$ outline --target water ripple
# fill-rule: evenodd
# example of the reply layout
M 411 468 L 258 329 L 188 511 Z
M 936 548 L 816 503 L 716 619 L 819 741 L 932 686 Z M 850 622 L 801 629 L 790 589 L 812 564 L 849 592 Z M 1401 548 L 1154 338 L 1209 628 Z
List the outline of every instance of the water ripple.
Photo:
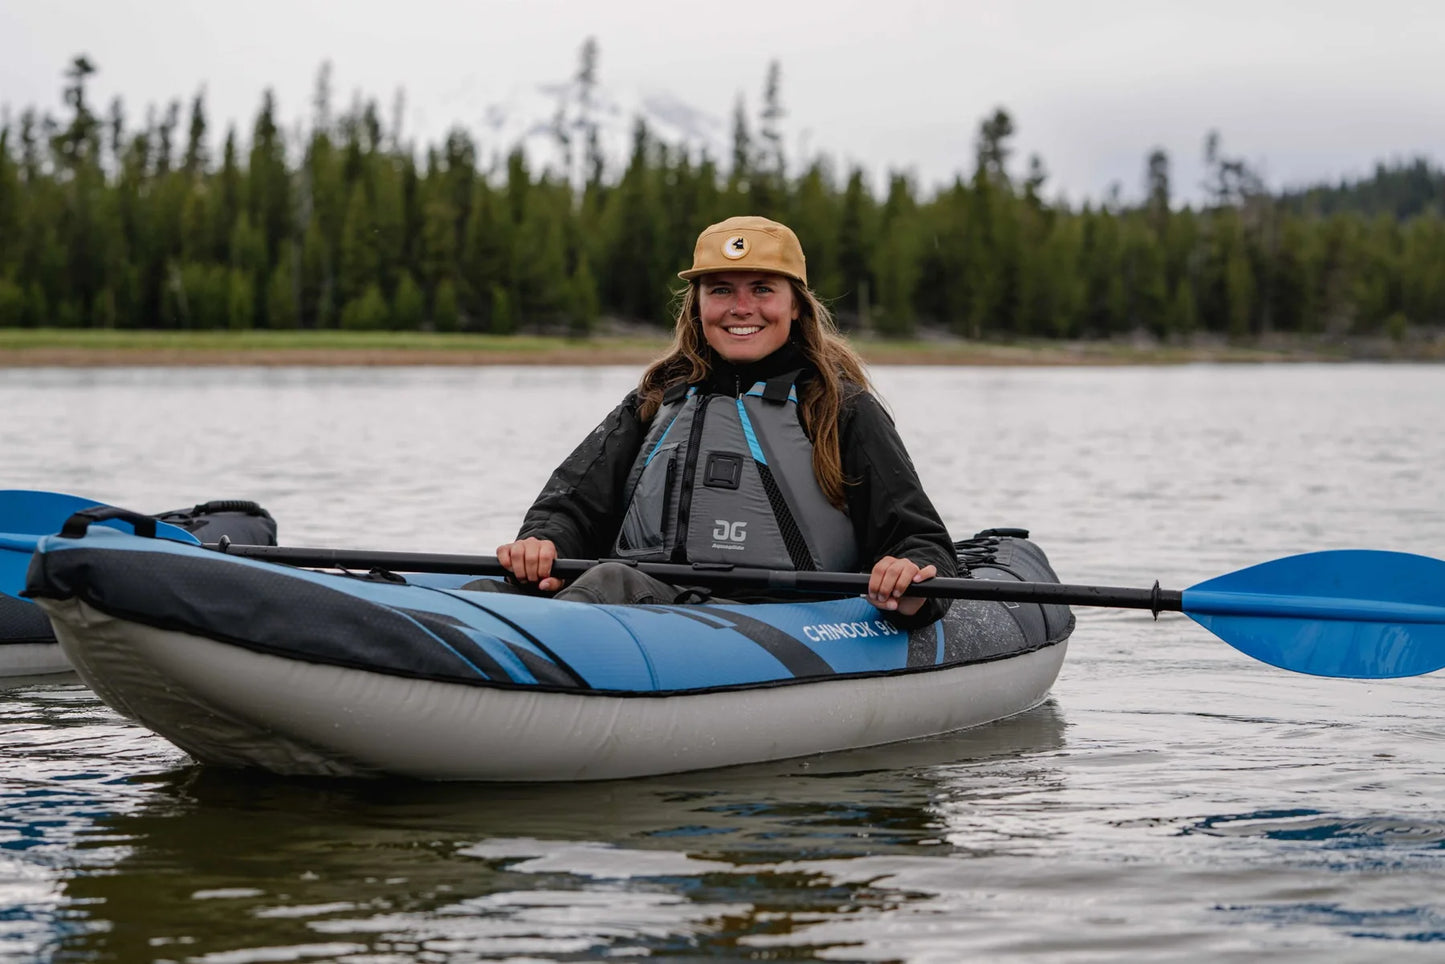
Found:
M 604 957 L 941 962 L 967 959 L 1073 961 L 1438 960 L 1445 866 L 1445 731 L 1439 716 L 1441 676 L 1367 683 L 1306 678 L 1253 662 L 1183 617 L 1084 609 L 1052 701 L 1012 722 L 913 744 L 708 773 L 598 785 L 479 787 L 293 780 L 196 768 L 177 749 L 108 711 L 72 677 L 10 681 L 0 691 L 0 957 L 28 960 L 351 961 L 595 960 Z M 1356 545 L 1438 555 L 1445 544 L 1445 433 L 1438 432 L 1439 370 L 1422 366 L 1192 366 L 1117 370 L 879 369 L 876 378 L 932 496 L 958 535 L 997 525 L 1028 525 L 1070 583 L 1178 588 L 1283 554 Z M 71 492 L 152 512 L 211 498 L 254 498 L 275 513 L 287 544 L 483 552 L 509 537 L 549 471 L 637 377 L 635 369 L 9 370 L 0 384 L 7 486 Z M 522 413 L 547 412 L 541 432 Z

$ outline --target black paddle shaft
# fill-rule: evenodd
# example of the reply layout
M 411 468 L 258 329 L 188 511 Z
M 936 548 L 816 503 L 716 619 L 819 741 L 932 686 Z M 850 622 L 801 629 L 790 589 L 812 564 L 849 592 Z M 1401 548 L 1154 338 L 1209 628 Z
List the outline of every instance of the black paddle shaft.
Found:
M 910 586 L 908 595 L 1007 602 L 1072 605 L 1149 610 L 1157 616 L 1161 611 L 1182 611 L 1182 593 L 1160 589 L 1157 583 L 1150 589 L 1090 586 L 940 577 Z M 496 557 L 446 554 L 241 545 L 224 542 L 205 546 L 235 556 L 303 567 L 470 574 L 479 576 L 508 574 Z M 716 590 L 757 589 L 828 595 L 865 595 L 870 577 L 864 573 L 802 572 L 742 568 L 713 564 L 638 563 L 630 560 L 603 560 L 628 564 L 659 580 L 681 586 L 698 586 Z M 551 574 L 562 579 L 572 579 L 599 564 L 599 560 L 562 560 L 554 561 Z

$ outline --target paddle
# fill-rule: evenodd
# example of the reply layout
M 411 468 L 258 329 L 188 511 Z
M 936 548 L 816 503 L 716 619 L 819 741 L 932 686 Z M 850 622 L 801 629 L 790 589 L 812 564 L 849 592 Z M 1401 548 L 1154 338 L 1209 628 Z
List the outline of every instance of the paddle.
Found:
M 949 598 L 1091 606 L 1182 612 L 1245 654 L 1284 669 L 1321 676 L 1369 679 L 1414 676 L 1445 667 L 1445 561 L 1404 553 L 1373 550 L 1332 550 L 1285 557 L 1211 579 L 1183 591 L 1088 586 L 939 577 L 910 587 L 909 593 Z M 248 558 L 307 567 L 497 575 L 506 573 L 494 556 L 481 556 L 237 545 L 222 543 L 206 547 Z M 636 568 L 665 582 L 725 591 L 744 589 L 844 595 L 865 593 L 869 576 L 857 573 L 771 571 L 718 566 L 639 563 Z M 558 560 L 552 574 L 569 580 L 598 564 L 590 560 Z
M 0 490 L 0 593 L 17 597 L 24 586 L 26 572 L 36 536 L 58 532 L 69 517 L 82 510 L 102 505 L 94 499 L 65 494 L 30 490 Z M 160 537 L 199 545 L 199 540 L 185 529 L 162 522 L 155 522 L 155 534 Z M 126 532 L 134 532 L 136 524 L 119 515 L 100 524 Z
M 1445 666 L 1445 562 L 1423 556 L 1375 550 L 1335 550 L 1287 557 L 1220 576 L 1183 591 L 1107 587 L 939 578 L 911 587 L 914 594 L 986 600 L 1093 606 L 1182 612 L 1245 654 L 1287 670 L 1332 677 L 1385 678 L 1419 675 Z M 0 512 L 31 499 L 32 510 L 24 530 L 8 532 L 22 513 L 0 514 L 0 590 L 15 595 L 23 585 L 24 571 L 38 534 L 64 528 L 78 536 L 93 521 L 123 529 L 147 517 L 106 507 L 67 527 L 57 514 L 89 501 L 50 493 L 0 493 Z M 235 555 L 298 566 L 493 575 L 505 573 L 495 557 L 223 544 L 206 546 Z M 667 582 L 722 590 L 761 589 L 842 595 L 864 593 L 868 578 L 865 574 L 769 571 L 719 566 L 640 564 L 639 569 Z M 562 560 L 554 565 L 554 574 L 569 580 L 596 565 L 596 561 Z M 178 541 L 195 542 L 192 535 L 176 528 Z M 9 559 L 19 564 L 13 571 L 3 568 Z M 175 529 L 160 522 L 157 533 Z

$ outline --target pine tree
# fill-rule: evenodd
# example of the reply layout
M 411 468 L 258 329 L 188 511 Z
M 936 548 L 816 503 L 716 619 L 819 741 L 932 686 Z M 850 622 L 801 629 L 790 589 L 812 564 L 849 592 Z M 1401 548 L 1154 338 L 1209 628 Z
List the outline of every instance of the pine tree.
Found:
M 206 173 L 208 161 L 208 152 L 205 138 L 207 127 L 204 105 L 204 89 L 196 93 L 192 102 L 188 127 L 187 144 L 182 163 L 182 170 L 190 178 L 194 179 Z
M 795 195 L 787 221 L 798 235 L 807 254 L 807 264 L 810 286 L 826 298 L 836 297 L 845 289 L 839 271 L 840 249 L 839 211 L 836 201 L 839 194 L 833 185 L 829 166 L 819 159 L 811 164 L 796 184 Z
M 179 120 L 180 103 L 173 100 L 168 105 L 163 120 L 157 129 L 157 147 L 154 170 L 157 177 L 161 177 L 171 172 L 173 140 L 176 126 Z
M 341 311 L 341 328 L 348 330 L 373 331 L 390 327 L 391 311 L 379 284 L 372 282 L 367 284 L 361 294 L 347 302 Z
M 779 63 L 775 60 L 769 63 L 764 86 L 759 122 L 759 146 L 756 158 L 751 166 L 749 183 L 753 211 L 776 217 L 783 215 L 782 206 L 786 189 L 786 162 L 782 139 L 781 122 L 786 113 L 782 107 L 780 90 L 781 72 Z
M 918 280 L 917 237 L 913 230 L 913 218 L 916 208 L 911 181 L 906 175 L 896 173 L 891 176 L 889 193 L 883 209 L 880 243 L 876 249 L 873 273 L 878 278 L 878 308 L 877 327 L 880 332 L 895 337 L 911 335 L 915 327 L 914 294 Z
M 1161 148 L 1155 148 L 1149 154 L 1146 167 L 1145 188 L 1146 206 L 1150 223 L 1157 238 L 1162 238 L 1166 232 L 1171 211 L 1171 195 L 1170 166 L 1167 153 Z
M 1250 333 L 1254 294 L 1254 280 L 1247 260 L 1241 246 L 1235 246 L 1230 249 L 1225 265 L 1224 282 L 1227 332 L 1231 338 L 1240 339 Z
M 233 268 L 229 273 L 228 301 L 226 318 L 228 327 L 233 330 L 250 330 L 255 325 L 255 283 L 253 275 L 247 270 Z
M 123 103 L 120 97 L 116 96 L 112 100 L 107 111 L 104 131 L 107 139 L 111 167 L 117 170 L 123 167 L 127 145 L 125 129 L 125 115 Z
M 335 327 L 336 321 L 335 313 L 336 297 L 334 278 L 330 253 L 323 238 L 319 223 L 312 221 L 307 227 L 301 248 L 300 313 L 300 327 L 322 329 Z
M 1106 210 L 1091 211 L 1086 207 L 1083 213 L 1083 246 L 1080 263 L 1084 266 L 1084 302 L 1082 310 L 1083 334 L 1089 337 L 1110 337 L 1128 329 L 1128 291 L 1124 281 L 1123 251 L 1117 218 Z
M 1042 263 L 1038 274 L 1039 286 L 1038 314 L 1032 327 L 1041 334 L 1062 338 L 1078 338 L 1081 332 L 1083 321 L 1082 314 L 1086 296 L 1084 279 L 1080 269 L 1083 256 L 1083 221 L 1081 217 L 1059 217 L 1051 223 L 1043 242 Z
M 74 58 L 65 73 L 67 83 L 63 91 L 65 103 L 72 108 L 72 116 L 66 128 L 52 139 L 52 145 L 62 166 L 73 173 L 88 162 L 98 162 L 98 120 L 92 112 L 86 99 L 86 85 L 88 78 L 96 72 L 96 68 L 86 55 L 81 55 Z
M 248 166 L 246 208 L 252 221 L 261 231 L 267 250 L 275 256 L 280 252 L 283 242 L 293 237 L 291 174 L 287 167 L 284 139 L 275 122 L 275 97 L 269 87 L 263 94 L 261 107 L 253 127 Z M 228 135 L 228 146 L 232 139 Z
M 476 318 L 484 329 L 495 330 L 491 323 L 494 301 L 493 286 L 510 284 L 510 254 L 512 246 L 512 224 L 503 207 L 504 197 L 493 191 L 483 182 L 479 182 L 470 218 L 465 231 L 460 269 L 461 282 L 454 294 L 469 316 Z M 439 292 L 444 278 L 436 287 Z
M 24 327 L 26 322 L 25 292 L 20 286 L 7 277 L 0 275 L 0 329 Z
M 0 279 L 18 273 L 24 253 L 21 215 L 22 205 L 22 188 L 19 165 L 12 159 L 10 149 L 10 130 L 7 122 L 0 131 Z M 23 290 L 19 296 L 23 302 Z
M 566 313 L 570 296 L 567 289 L 569 274 L 560 217 L 554 212 L 571 205 L 565 193 L 555 194 L 551 185 L 543 185 L 534 191 L 529 215 L 515 228 L 516 257 L 514 279 L 518 318 L 525 323 L 546 325 Z
M 1008 142 L 1015 132 L 1012 118 L 1005 109 L 999 107 L 981 123 L 975 142 L 975 174 L 1000 185 L 1008 185 L 1007 163 L 1012 151 Z
M 512 309 L 512 298 L 507 287 L 499 283 L 493 283 L 490 290 L 491 302 L 489 311 L 490 325 L 490 332 L 503 335 L 513 333 L 516 327 Z
M 292 266 L 298 256 L 294 242 L 288 242 L 286 250 L 277 260 L 266 287 L 265 314 L 268 327 L 280 330 L 294 329 L 298 327 L 300 316 L 295 275 Z
M 251 273 L 262 272 L 267 268 L 268 260 L 264 237 L 252 225 L 248 214 L 242 213 L 233 225 L 228 247 L 228 262 L 232 268 Z
M 582 47 L 577 78 L 579 101 L 579 119 L 580 131 L 583 141 L 583 177 L 579 180 L 589 188 L 601 184 L 605 171 L 605 160 L 600 141 L 600 127 L 597 121 L 595 100 L 597 85 L 598 46 L 594 37 L 588 37 Z
M 453 229 L 455 213 L 445 196 L 438 190 L 436 184 L 429 184 L 422 207 L 423 221 L 419 246 L 418 266 L 421 283 L 427 290 L 434 290 L 442 280 L 454 277 L 458 260 L 455 237 Z
M 662 228 L 666 221 L 661 193 L 654 168 L 650 162 L 653 153 L 651 135 L 640 117 L 634 127 L 632 156 L 620 184 L 609 196 L 602 229 L 607 253 L 603 268 L 606 297 L 623 317 L 647 320 L 659 325 L 666 320 L 666 290 L 668 267 L 673 262 L 668 258 Z
M 874 258 L 875 206 L 864 180 L 861 168 L 853 167 L 843 194 L 838 231 L 839 245 L 837 260 L 840 277 L 838 296 L 844 299 L 844 303 L 856 306 L 857 325 L 865 330 L 869 327 L 873 284 L 871 269 Z
M 221 169 L 219 175 L 219 198 L 209 207 L 212 223 L 207 230 L 212 238 L 212 258 L 230 257 L 230 246 L 236 223 L 243 213 L 243 176 L 239 161 L 234 128 L 229 128 L 224 142 Z M 262 252 L 266 250 L 264 238 L 261 238 Z
M 443 332 L 457 331 L 460 327 L 460 316 L 456 284 L 450 279 L 445 279 L 437 286 L 432 313 L 435 330 Z
M 736 101 L 733 115 L 731 161 L 727 187 L 728 194 L 734 197 L 746 194 L 749 190 L 750 180 L 753 173 L 753 148 L 745 104 L 740 94 Z
M 1197 326 L 1197 309 L 1193 287 L 1189 279 L 1186 277 L 1181 279 L 1175 289 L 1169 310 L 1167 329 L 1178 336 L 1187 339 L 1193 335 Z
M 337 262 L 338 297 L 344 303 L 359 299 L 370 285 L 378 284 L 378 267 L 374 237 L 374 210 L 368 200 L 363 184 L 359 181 L 352 186 L 340 239 Z
M 31 283 L 27 290 L 21 326 L 31 328 L 43 327 L 52 324 L 52 320 L 49 302 L 44 289 L 39 282 L 35 281 Z
M 591 270 L 588 258 L 584 254 L 578 257 L 576 266 L 569 280 L 567 312 L 569 333 L 575 336 L 585 336 L 594 329 L 600 314 L 600 309 L 597 285 Z
M 841 322 L 906 334 L 920 325 L 946 325 L 970 337 L 1109 337 L 1140 330 L 1168 339 L 1205 331 L 1253 340 L 1275 331 L 1333 335 L 1386 334 L 1407 343 L 1416 326 L 1445 326 L 1445 173 L 1423 159 L 1386 166 L 1352 184 L 1272 196 L 1252 167 L 1226 153 L 1216 132 L 1205 141 L 1209 203 L 1175 208 L 1168 156 L 1156 148 L 1146 159 L 1143 200 L 1127 205 L 1115 188 L 1103 203 L 1076 210 L 1044 198 L 1047 170 L 1036 155 L 1018 184 L 1008 175 L 1015 121 L 1001 106 L 980 121 L 971 175 L 926 194 L 896 174 L 882 206 L 870 195 L 865 172 L 853 168 L 840 187 L 829 157 L 813 157 L 798 177 L 789 178 L 783 148 L 780 66 L 770 63 L 755 125 L 740 93 L 734 115 L 731 164 L 657 138 L 639 121 L 625 169 L 606 172 L 595 136 L 596 43 L 582 46 L 565 124 L 572 157 L 567 178 L 533 173 L 519 150 L 483 173 L 471 137 L 457 129 L 417 157 L 402 143 L 400 91 L 392 123 L 384 130 L 374 100 L 359 96 L 338 116 L 332 110 L 329 64 L 318 72 L 311 127 L 288 148 L 270 90 L 261 98 L 247 148 L 229 127 L 218 158 L 210 157 L 204 89 L 190 97 L 184 130 L 181 102 L 172 101 L 130 131 L 118 97 L 101 118 L 89 101 L 95 63 L 79 55 L 65 68 L 60 115 L 27 107 L 14 118 L 0 110 L 0 324 L 118 327 L 335 327 L 344 312 L 347 325 L 503 331 L 555 326 L 586 332 L 604 315 L 668 324 L 675 270 L 687 262 L 698 227 L 746 210 L 790 223 L 805 241 L 813 286 L 834 299 Z
M 104 191 L 104 178 L 100 157 L 101 125 L 90 109 L 86 96 L 87 79 L 97 70 L 84 55 L 75 57 L 65 74 L 64 100 L 74 111 L 66 128 L 51 138 L 51 147 L 64 180 L 60 184 L 60 205 L 55 212 L 60 240 L 66 250 L 63 289 L 67 296 L 63 303 L 66 325 L 76 327 L 87 324 L 96 293 L 104 286 L 102 252 L 97 213 Z
M 1128 328 L 1134 331 L 1146 331 L 1158 338 L 1170 336 L 1169 288 L 1163 251 L 1153 235 L 1154 229 L 1137 217 L 1125 217 L 1124 222 L 1126 232 L 1123 250 L 1126 283 L 1131 295 L 1128 299 Z
M 1400 262 L 1402 308 L 1407 318 L 1416 325 L 1445 326 L 1445 274 L 1439 267 L 1445 264 L 1445 219 L 1438 213 L 1432 212 L 1414 217 L 1405 225 Z
M 424 295 L 410 273 L 404 271 L 401 275 L 396 290 L 391 313 L 391 327 L 403 331 L 418 331 L 423 329 L 426 318 L 426 308 Z

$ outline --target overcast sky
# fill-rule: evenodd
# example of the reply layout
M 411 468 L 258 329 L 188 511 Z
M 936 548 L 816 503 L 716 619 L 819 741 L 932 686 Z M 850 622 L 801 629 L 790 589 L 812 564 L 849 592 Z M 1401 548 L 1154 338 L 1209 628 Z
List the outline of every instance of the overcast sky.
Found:
M 1219 130 L 1225 153 L 1251 161 L 1273 188 L 1368 174 L 1376 161 L 1445 154 L 1445 3 L 1440 0 L 1274 0 L 1187 2 L 1172 0 L 832 0 L 741 3 L 665 0 L 388 0 L 247 0 L 0 0 L 0 102 L 14 114 L 30 105 L 61 114 L 62 71 L 75 53 L 87 53 L 99 68 L 91 99 L 101 109 L 119 94 L 136 124 L 148 106 L 191 97 L 203 85 L 214 131 L 233 120 L 247 136 L 263 90 L 272 87 L 288 122 L 307 117 L 317 68 L 330 60 L 337 103 L 346 104 L 355 90 L 378 101 L 386 118 L 398 88 L 406 92 L 408 130 L 422 141 L 436 142 L 453 123 L 480 130 L 482 112 L 519 89 L 573 75 L 582 42 L 597 38 L 601 84 L 623 93 L 665 91 L 727 123 L 739 94 L 756 111 L 769 61 L 779 61 L 790 152 L 823 152 L 841 163 L 860 163 L 877 178 L 890 169 L 910 169 L 925 190 L 972 168 L 973 137 L 984 114 L 1001 105 L 1015 118 L 1017 170 L 1030 152 L 1040 154 L 1050 174 L 1048 193 L 1076 201 L 1101 196 L 1117 181 L 1127 197 L 1139 195 L 1146 154 L 1157 145 L 1170 153 L 1177 192 L 1188 196 L 1202 176 L 1202 144 L 1209 129 Z

